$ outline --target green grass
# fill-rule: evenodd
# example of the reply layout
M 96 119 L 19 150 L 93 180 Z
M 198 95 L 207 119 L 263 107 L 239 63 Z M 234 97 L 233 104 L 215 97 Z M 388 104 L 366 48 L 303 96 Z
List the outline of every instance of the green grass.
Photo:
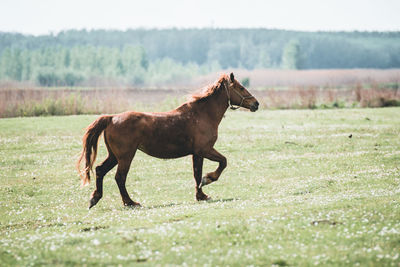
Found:
M 124 208 L 114 179 L 115 169 L 107 175 L 104 182 L 104 198 L 88 212 L 88 200 L 94 184 L 80 190 L 79 179 L 73 166 L 80 150 L 83 130 L 97 116 L 77 116 L 0 119 L 0 265 L 117 265 L 137 265 L 238 266 L 252 265 L 301 266 L 317 265 L 330 266 L 399 266 L 400 262 L 400 108 L 380 109 L 302 110 L 243 112 L 228 112 L 221 124 L 216 148 L 228 158 L 228 166 L 219 181 L 206 187 L 204 191 L 213 197 L 212 201 L 199 203 L 194 200 L 194 182 L 190 157 L 174 160 L 159 160 L 138 152 L 128 175 L 127 188 L 134 200 L 141 202 L 143 208 Z M 105 147 L 101 140 L 98 162 L 105 158 Z M 206 161 L 204 171 L 214 170 L 218 164 Z

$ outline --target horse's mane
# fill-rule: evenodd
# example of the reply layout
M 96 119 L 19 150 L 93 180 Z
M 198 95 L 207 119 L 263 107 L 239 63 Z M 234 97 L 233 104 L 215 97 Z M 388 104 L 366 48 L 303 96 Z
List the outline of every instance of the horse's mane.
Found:
M 201 89 L 200 92 L 195 93 L 190 96 L 190 99 L 192 102 L 204 100 L 211 96 L 212 95 L 221 88 L 221 86 L 224 81 L 225 80 L 229 80 L 229 76 L 226 74 L 224 74 L 220 76 L 220 77 L 215 83 Z

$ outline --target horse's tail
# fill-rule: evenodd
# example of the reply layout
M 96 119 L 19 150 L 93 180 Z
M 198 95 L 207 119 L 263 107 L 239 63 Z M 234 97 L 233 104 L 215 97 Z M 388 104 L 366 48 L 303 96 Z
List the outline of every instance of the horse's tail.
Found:
M 83 149 L 81 154 L 77 162 L 77 169 L 81 177 L 82 182 L 82 186 L 89 184 L 90 180 L 90 173 L 96 158 L 97 152 L 98 141 L 99 137 L 109 124 L 111 122 L 112 116 L 105 115 L 100 117 L 91 124 L 88 127 L 83 137 Z M 81 170 L 80 166 L 83 159 L 85 159 L 85 169 Z

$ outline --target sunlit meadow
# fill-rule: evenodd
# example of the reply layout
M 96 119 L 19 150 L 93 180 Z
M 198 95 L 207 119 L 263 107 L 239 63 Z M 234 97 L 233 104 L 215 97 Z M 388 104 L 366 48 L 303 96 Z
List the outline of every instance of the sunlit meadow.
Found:
M 228 158 L 228 166 L 219 181 L 206 187 L 205 191 L 214 199 L 208 202 L 195 202 L 191 157 L 173 160 L 160 160 L 138 152 L 133 162 L 127 181 L 127 188 L 134 200 L 140 202 L 143 208 L 124 208 L 114 179 L 115 169 L 105 177 L 103 199 L 92 209 L 88 211 L 88 200 L 94 184 L 81 189 L 74 165 L 81 148 L 81 138 L 85 128 L 96 116 L 72 116 L 0 119 L 0 265 L 36 266 L 41 265 L 113 265 L 262 266 L 348 265 L 353 266 L 400 266 L 400 108 L 382 108 L 378 109 L 353 109 L 261 111 L 254 113 L 229 110 L 220 126 L 216 148 Z M 105 148 L 102 140 L 97 163 L 105 158 Z M 204 168 L 207 172 L 216 168 L 215 163 L 206 161 Z

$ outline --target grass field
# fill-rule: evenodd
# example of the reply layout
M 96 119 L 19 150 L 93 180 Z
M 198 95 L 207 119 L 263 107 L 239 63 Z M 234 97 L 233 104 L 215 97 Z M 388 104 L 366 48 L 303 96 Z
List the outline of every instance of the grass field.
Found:
M 247 112 L 229 111 L 221 124 L 216 148 L 228 158 L 228 166 L 219 181 L 206 187 L 204 191 L 213 197 L 212 202 L 195 202 L 191 157 L 174 160 L 159 160 L 138 152 L 128 175 L 127 188 L 134 200 L 140 202 L 144 207 L 133 209 L 123 207 L 112 170 L 105 178 L 103 199 L 88 212 L 88 200 L 94 184 L 80 190 L 79 179 L 73 166 L 80 150 L 83 130 L 97 116 L 73 116 L 0 119 L 0 266 L 59 265 L 124 265 L 249 266 L 305 266 L 312 265 L 335 266 L 400 266 L 400 107 L 383 109 L 293 110 Z M 98 162 L 105 157 L 105 147 L 101 140 Z M 213 170 L 217 164 L 205 161 L 205 171 Z

